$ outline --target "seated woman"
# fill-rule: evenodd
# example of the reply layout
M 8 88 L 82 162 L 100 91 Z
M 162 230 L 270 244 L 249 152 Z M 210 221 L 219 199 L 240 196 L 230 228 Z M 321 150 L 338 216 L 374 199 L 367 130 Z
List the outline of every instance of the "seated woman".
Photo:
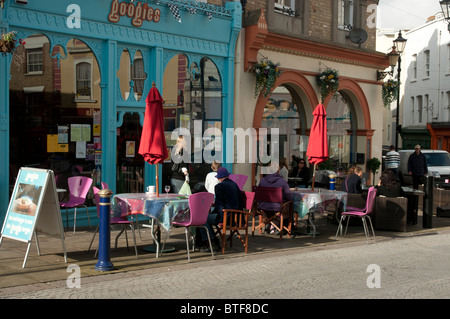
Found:
M 343 191 L 348 193 L 352 193 L 361 194 L 362 192 L 361 177 L 363 173 L 362 168 L 358 166 L 356 166 L 349 169 L 349 173 L 345 179 L 341 184 L 341 191 Z
M 293 182 L 290 186 L 293 187 L 307 188 L 309 184 L 310 176 L 310 171 L 308 167 L 307 168 L 306 163 L 304 159 L 300 159 L 297 163 L 297 167 L 294 168 L 291 173 L 289 177 L 300 178 L 302 180 Z
M 392 170 L 388 169 L 385 169 L 380 177 L 380 180 L 378 186 L 376 186 L 377 190 L 377 196 L 381 196 L 380 195 L 388 197 L 405 197 L 405 194 L 401 186 L 397 181 L 395 176 Z

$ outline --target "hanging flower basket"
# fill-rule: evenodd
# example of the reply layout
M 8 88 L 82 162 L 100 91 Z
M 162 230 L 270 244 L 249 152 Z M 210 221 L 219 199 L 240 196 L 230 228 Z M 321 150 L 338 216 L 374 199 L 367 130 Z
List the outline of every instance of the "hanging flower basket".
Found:
M 251 71 L 256 74 L 256 81 L 254 94 L 255 98 L 261 93 L 263 93 L 263 96 L 266 97 L 271 93 L 272 89 L 275 84 L 277 78 L 281 75 L 282 71 L 278 70 L 279 63 L 276 64 L 271 61 L 267 59 L 264 59 L 252 67 Z
M 317 81 L 320 88 L 320 92 L 322 100 L 323 102 L 329 95 L 333 95 L 338 91 L 339 85 L 339 80 L 338 71 L 334 69 L 328 68 L 327 69 L 320 73 L 317 77 Z
M 16 36 L 16 31 L 10 31 L 12 32 L 5 33 L 1 35 L 0 42 L 0 51 L 4 57 L 7 53 L 13 54 L 16 48 L 17 41 Z M 24 44 L 26 43 L 21 40 L 23 39 L 19 39 L 19 44 Z
M 385 107 L 389 108 L 390 104 L 398 98 L 398 81 L 391 79 L 389 79 L 389 80 L 383 83 L 382 90 L 382 99 L 384 107 Z

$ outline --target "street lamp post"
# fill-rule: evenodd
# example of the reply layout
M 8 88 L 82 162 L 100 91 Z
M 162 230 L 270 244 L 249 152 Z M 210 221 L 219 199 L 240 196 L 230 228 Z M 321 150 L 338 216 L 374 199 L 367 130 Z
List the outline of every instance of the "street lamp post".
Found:
M 450 0 L 443 0 L 439 2 L 442 10 L 443 16 L 444 14 L 445 19 L 448 24 L 448 30 L 450 33 Z
M 393 41 L 394 45 L 396 48 L 399 55 L 398 57 L 398 61 L 397 76 L 398 84 L 397 88 L 398 92 L 397 97 L 396 123 L 396 127 L 395 146 L 397 152 L 398 150 L 398 137 L 400 133 L 401 129 L 401 127 L 399 124 L 400 99 L 401 67 L 401 55 L 403 52 L 406 45 L 407 40 L 406 39 L 402 37 L 401 31 L 399 31 L 398 38 Z

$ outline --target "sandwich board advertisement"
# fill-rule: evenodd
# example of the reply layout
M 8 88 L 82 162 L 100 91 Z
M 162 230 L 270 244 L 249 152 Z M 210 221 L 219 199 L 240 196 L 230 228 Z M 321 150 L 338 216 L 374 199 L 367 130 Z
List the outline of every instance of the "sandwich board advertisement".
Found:
M 64 240 L 64 232 L 56 186 L 54 172 L 50 170 L 30 168 L 20 168 L 16 181 L 2 229 L 0 240 L 0 246 L 4 238 L 7 238 L 24 242 L 28 244 L 27 250 L 22 268 L 25 267 L 33 236 L 35 238 L 38 252 L 40 256 L 39 245 L 37 238 L 37 232 L 61 238 L 66 263 L 67 258 Z

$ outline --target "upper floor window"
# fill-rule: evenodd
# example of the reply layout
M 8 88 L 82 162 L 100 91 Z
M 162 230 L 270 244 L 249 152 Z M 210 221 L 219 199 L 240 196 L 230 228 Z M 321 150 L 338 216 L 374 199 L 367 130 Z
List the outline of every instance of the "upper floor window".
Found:
M 430 52 L 431 51 L 428 50 L 424 51 L 424 63 L 425 77 L 429 77 L 430 75 Z
M 412 62 L 413 68 L 413 78 L 412 78 L 413 80 L 417 79 L 417 54 L 414 54 L 412 58 L 413 64 Z
M 76 94 L 77 99 L 91 99 L 91 63 L 85 62 L 81 62 L 76 64 Z
M 296 0 L 274 0 L 274 7 L 275 12 L 276 12 L 291 16 L 296 16 L 296 11 L 295 4 Z
M 38 73 L 42 73 L 43 69 L 43 60 L 42 49 L 40 48 L 38 49 L 31 49 L 26 51 L 27 55 L 27 73 L 29 74 Z
M 422 96 L 418 96 L 417 98 L 418 110 L 418 122 L 419 124 L 422 123 L 422 117 L 423 103 Z
M 338 28 L 340 29 L 347 30 L 351 30 L 353 26 L 354 3 L 354 0 L 338 0 Z
M 450 44 L 448 45 L 447 46 L 447 72 L 450 72 Z

